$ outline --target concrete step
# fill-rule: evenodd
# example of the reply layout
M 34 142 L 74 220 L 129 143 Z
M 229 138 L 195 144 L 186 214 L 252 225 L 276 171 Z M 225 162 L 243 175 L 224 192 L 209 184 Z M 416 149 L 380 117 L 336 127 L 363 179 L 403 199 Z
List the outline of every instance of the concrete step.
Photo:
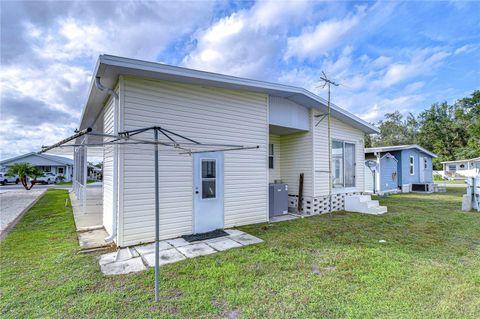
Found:
M 379 201 L 377 200 L 371 200 L 367 202 L 366 203 L 368 208 L 378 207 L 379 205 Z
M 366 202 L 371 201 L 371 195 L 356 195 L 356 196 L 359 200 L 361 202 Z
M 378 200 L 371 200 L 371 196 L 367 195 L 352 195 L 345 198 L 345 210 L 353 212 L 365 213 L 366 214 L 378 215 L 383 214 L 387 212 L 387 208 L 384 206 L 380 206 Z
M 386 206 L 378 206 L 376 207 L 371 209 L 372 213 L 372 214 L 379 215 L 387 213 L 387 211 L 388 211 Z
M 115 260 L 115 261 L 120 262 L 118 261 L 123 261 L 128 260 L 134 257 L 137 257 L 138 255 L 138 254 L 135 250 L 131 249 L 128 247 L 124 248 L 119 249 L 116 253 Z

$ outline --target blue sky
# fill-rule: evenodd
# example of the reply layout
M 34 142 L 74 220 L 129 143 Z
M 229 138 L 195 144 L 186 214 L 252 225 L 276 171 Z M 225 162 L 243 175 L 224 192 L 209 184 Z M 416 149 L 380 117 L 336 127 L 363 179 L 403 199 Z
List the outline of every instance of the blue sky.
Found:
M 246 1 L 242 2 L 210 1 L 168 2 L 73 2 L 13 2 L 1 1 L 1 60 L 0 159 L 39 149 L 42 144 L 49 144 L 69 135 L 77 128 L 91 76 L 98 55 L 104 53 L 154 61 L 228 74 L 302 86 L 324 97 L 327 92 L 319 88 L 318 78 L 322 70 L 342 85 L 332 91 L 333 102 L 370 122 L 378 122 L 386 112 L 418 113 L 435 102 L 452 102 L 480 88 L 480 2 L 455 1 L 395 2 Z

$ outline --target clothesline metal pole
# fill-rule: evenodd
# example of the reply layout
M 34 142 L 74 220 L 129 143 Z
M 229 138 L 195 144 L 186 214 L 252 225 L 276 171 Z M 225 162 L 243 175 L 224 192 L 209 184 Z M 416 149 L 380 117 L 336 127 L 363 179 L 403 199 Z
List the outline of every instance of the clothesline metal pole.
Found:
M 156 127 L 154 129 L 154 138 L 155 142 L 154 149 L 154 154 L 155 176 L 155 301 L 158 302 L 159 300 L 159 240 L 159 172 L 158 143 L 157 145 L 158 139 L 158 131 Z

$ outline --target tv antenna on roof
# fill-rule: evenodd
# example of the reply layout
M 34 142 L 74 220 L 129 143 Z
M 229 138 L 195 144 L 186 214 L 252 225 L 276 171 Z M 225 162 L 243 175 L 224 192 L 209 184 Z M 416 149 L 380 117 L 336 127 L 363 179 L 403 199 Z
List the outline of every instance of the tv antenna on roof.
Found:
M 323 116 L 320 120 L 316 125 L 317 127 L 323 119 L 327 116 L 328 144 L 328 167 L 329 195 L 328 193 L 329 199 L 329 212 L 331 217 L 333 208 L 332 205 L 332 172 L 331 165 L 332 167 L 331 144 L 331 90 L 331 86 L 339 86 L 340 84 L 329 79 L 324 71 L 322 71 L 322 75 L 319 79 L 323 81 L 322 89 L 326 87 L 328 88 L 328 94 L 327 107 L 328 111 L 326 115 L 319 115 Z

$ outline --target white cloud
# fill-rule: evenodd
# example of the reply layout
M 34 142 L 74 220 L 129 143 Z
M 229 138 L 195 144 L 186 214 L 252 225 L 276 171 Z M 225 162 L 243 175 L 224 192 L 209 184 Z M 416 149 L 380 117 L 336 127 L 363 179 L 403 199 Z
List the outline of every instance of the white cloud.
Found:
M 429 49 L 416 50 L 412 52 L 407 52 L 409 56 L 405 61 L 392 63 L 391 65 L 387 67 L 382 78 L 375 81 L 374 85 L 385 88 L 405 81 L 412 78 L 430 73 L 442 65 L 444 60 L 452 54 L 438 48 L 427 48 Z
M 42 102 L 59 111 L 70 112 L 74 116 L 80 116 L 78 104 L 85 101 L 78 101 L 79 97 L 84 97 L 86 92 L 84 92 L 86 87 L 90 81 L 90 71 L 80 67 L 67 65 L 67 64 L 56 63 L 48 65 L 44 69 L 28 68 L 16 65 L 12 65 L 4 67 L 0 76 L 0 83 L 3 89 L 2 96 L 9 95 L 31 98 Z
M 272 78 L 275 63 L 281 58 L 282 48 L 285 44 L 286 34 L 289 27 L 293 27 L 297 23 L 302 22 L 302 18 L 308 11 L 309 2 L 301 1 L 291 1 L 279 3 L 274 1 L 263 1 L 257 3 L 249 9 L 241 10 L 219 20 L 208 28 L 197 32 L 195 36 L 197 42 L 196 47 L 184 58 L 183 63 L 188 67 L 222 73 L 227 73 L 239 76 L 263 78 L 264 79 Z
M 297 57 L 301 59 L 310 58 L 314 58 L 320 55 L 324 55 L 329 51 L 335 48 L 342 43 L 343 39 L 352 31 L 354 27 L 358 25 L 361 20 L 365 15 L 366 10 L 366 6 L 359 6 L 354 14 L 349 14 L 342 20 L 333 19 L 324 21 L 313 27 L 306 27 L 299 36 L 289 38 L 288 43 L 287 50 L 284 57 L 288 59 L 293 57 Z
M 374 121 L 382 115 L 379 112 L 379 108 L 377 104 L 374 104 L 372 108 L 368 111 L 365 113 L 359 114 L 355 114 L 359 117 L 368 122 L 376 122 Z
M 320 88 L 319 76 L 322 70 L 326 71 L 329 77 L 341 85 L 332 89 L 332 102 L 346 109 L 364 119 L 371 122 L 375 122 L 382 118 L 385 113 L 398 110 L 405 114 L 415 110 L 420 105 L 426 101 L 427 95 L 424 91 L 427 82 L 422 80 L 444 64 L 447 58 L 451 56 L 446 48 L 406 49 L 393 51 L 388 54 L 384 52 L 375 58 L 365 54 L 356 57 L 354 47 L 346 46 L 336 55 L 332 55 L 325 59 L 317 66 L 305 66 L 301 68 L 297 68 L 283 73 L 279 81 L 302 86 L 326 98 L 326 91 Z M 404 82 L 408 83 L 402 86 Z
M 411 93 L 417 91 L 421 89 L 425 86 L 425 82 L 423 81 L 417 81 L 419 82 L 414 82 L 410 84 L 409 84 L 405 87 L 405 91 L 409 93 Z
M 149 60 L 155 60 L 162 51 L 174 42 L 191 32 L 201 24 L 208 22 L 212 16 L 215 3 L 211 1 L 182 2 L 181 11 L 177 2 L 119 2 L 115 3 L 71 2 L 62 3 L 14 2 L 8 4 L 8 14 L 2 11 L 2 70 L 0 74 L 1 96 L 1 138 L 2 158 L 39 149 L 41 145 L 50 143 L 72 134 L 78 123 L 85 100 L 92 71 L 99 54 L 105 53 Z
M 470 44 L 468 44 L 456 49 L 454 52 L 455 55 L 464 53 L 466 54 L 470 53 L 474 51 L 478 48 L 477 46 Z

